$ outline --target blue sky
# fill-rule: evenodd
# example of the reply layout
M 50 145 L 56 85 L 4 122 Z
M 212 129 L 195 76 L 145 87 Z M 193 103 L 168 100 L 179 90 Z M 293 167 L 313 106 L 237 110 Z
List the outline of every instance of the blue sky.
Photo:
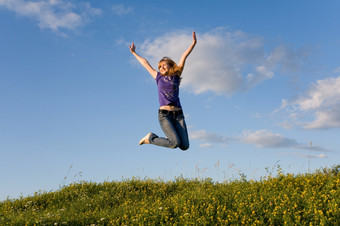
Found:
M 0 151 L 1 155 L 0 174 L 0 199 L 14 198 L 40 191 L 54 191 L 66 184 L 81 180 L 99 182 L 126 179 L 134 177 L 169 180 L 179 176 L 188 178 L 201 177 L 210 177 L 217 181 L 232 180 L 243 174 L 249 179 L 258 179 L 281 167 L 284 173 L 303 173 L 339 164 L 340 92 L 340 18 L 338 1 L 173 1 L 140 1 L 0 0 Z M 139 146 L 137 141 L 150 131 L 163 136 L 157 120 L 158 101 L 156 84 L 148 73 L 130 54 L 128 44 L 135 42 L 137 52 L 149 60 L 154 67 L 162 56 L 169 56 L 178 61 L 182 53 L 192 43 L 191 31 L 196 31 L 198 43 L 187 61 L 182 80 L 181 100 L 189 131 L 191 146 L 186 152 L 147 145 Z

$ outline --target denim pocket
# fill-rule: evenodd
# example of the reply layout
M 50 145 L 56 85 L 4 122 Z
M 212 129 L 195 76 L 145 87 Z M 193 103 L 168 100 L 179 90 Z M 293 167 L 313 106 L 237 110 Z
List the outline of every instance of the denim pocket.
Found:
M 182 113 L 180 116 L 179 114 L 176 118 L 177 121 L 184 120 L 184 115 Z
M 168 113 L 164 113 L 160 112 L 158 114 L 159 119 L 166 118 L 168 115 Z
M 167 117 L 168 116 L 170 112 L 169 111 L 161 110 L 159 111 L 159 115 L 160 115 L 164 117 Z

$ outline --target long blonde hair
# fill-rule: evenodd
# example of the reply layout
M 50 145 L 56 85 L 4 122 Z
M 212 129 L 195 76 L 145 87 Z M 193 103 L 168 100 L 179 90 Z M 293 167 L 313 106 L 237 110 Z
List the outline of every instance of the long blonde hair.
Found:
M 161 63 L 161 62 L 165 62 L 170 66 L 169 70 L 166 75 L 176 75 L 180 77 L 181 77 L 182 71 L 183 71 L 183 67 L 178 66 L 171 58 L 167 57 L 163 57 L 159 62 L 158 65 L 158 69 L 160 69 Z

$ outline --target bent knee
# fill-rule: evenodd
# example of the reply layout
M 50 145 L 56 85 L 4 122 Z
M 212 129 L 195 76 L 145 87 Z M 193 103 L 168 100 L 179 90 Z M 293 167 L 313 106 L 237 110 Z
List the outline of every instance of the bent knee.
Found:
M 188 145 L 184 145 L 183 147 L 183 145 L 179 147 L 182 151 L 185 151 L 189 149 L 189 143 Z
M 169 148 L 174 149 L 178 148 L 179 146 L 180 148 L 180 142 L 171 142 L 171 144 Z
M 171 142 L 171 144 L 170 148 L 174 149 L 179 148 L 183 151 L 185 151 L 189 149 L 189 144 L 185 144 L 180 142 L 181 141 L 173 141 L 175 142 Z
M 175 138 L 168 138 L 169 142 L 169 148 L 174 149 L 175 149 L 181 146 L 181 141 L 177 138 L 173 137 Z

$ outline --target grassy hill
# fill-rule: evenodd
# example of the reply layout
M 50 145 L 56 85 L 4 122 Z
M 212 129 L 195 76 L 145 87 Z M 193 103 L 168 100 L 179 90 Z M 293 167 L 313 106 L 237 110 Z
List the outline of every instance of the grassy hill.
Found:
M 233 225 L 237 224 L 256 225 L 293 225 L 340 225 L 340 175 L 339 166 L 328 170 L 321 170 L 314 173 L 300 175 L 280 174 L 274 178 L 270 176 L 257 181 L 243 179 L 222 183 L 216 183 L 209 179 L 189 179 L 179 178 L 174 181 L 146 180 L 132 179 L 120 182 L 107 182 L 101 183 L 83 182 L 70 184 L 55 192 L 38 193 L 30 197 L 24 197 L 14 200 L 7 200 L 0 203 L 0 225 L 121 225 L 167 225 L 171 224 L 188 225 Z

